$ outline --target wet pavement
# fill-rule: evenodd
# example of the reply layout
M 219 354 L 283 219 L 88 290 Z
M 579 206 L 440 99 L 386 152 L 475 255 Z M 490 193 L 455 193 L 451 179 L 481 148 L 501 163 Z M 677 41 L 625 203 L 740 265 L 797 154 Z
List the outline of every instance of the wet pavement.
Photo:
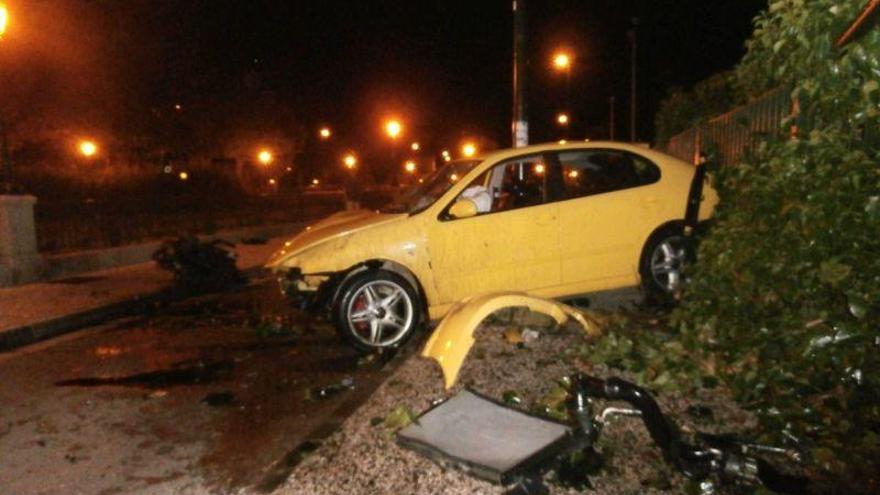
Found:
M 366 360 L 340 342 L 332 328 L 289 309 L 272 284 L 264 283 L 229 294 L 202 297 L 159 309 L 149 316 L 117 321 L 0 356 L 0 494 L 103 494 L 270 493 L 284 482 L 291 469 L 343 421 L 389 375 L 399 358 L 388 363 Z

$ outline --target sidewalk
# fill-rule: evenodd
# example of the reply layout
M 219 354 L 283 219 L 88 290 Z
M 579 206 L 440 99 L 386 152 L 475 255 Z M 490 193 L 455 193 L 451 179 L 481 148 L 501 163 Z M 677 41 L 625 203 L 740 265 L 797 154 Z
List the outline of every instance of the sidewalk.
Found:
M 171 300 L 180 296 L 171 291 L 173 279 L 171 274 L 160 269 L 153 261 L 133 265 L 87 273 L 69 278 L 5 288 L 0 288 L 0 352 L 25 345 L 114 318 L 130 314 L 149 304 Z M 296 232 L 270 239 L 266 244 L 254 245 L 236 244 L 235 250 L 238 254 L 238 268 L 251 276 L 260 273 L 262 266 L 271 254 Z M 228 239 L 236 242 L 240 239 Z

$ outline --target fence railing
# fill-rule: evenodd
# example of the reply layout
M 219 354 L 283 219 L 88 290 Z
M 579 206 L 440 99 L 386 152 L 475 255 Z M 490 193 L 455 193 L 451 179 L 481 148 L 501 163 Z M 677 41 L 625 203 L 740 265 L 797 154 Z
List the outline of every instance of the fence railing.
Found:
M 761 137 L 787 132 L 780 124 L 793 113 L 793 107 L 788 88 L 777 88 L 758 99 L 676 135 L 671 138 L 665 148 L 666 152 L 681 159 L 695 163 L 701 155 L 710 151 L 717 164 L 730 165 L 736 163 L 745 151 Z

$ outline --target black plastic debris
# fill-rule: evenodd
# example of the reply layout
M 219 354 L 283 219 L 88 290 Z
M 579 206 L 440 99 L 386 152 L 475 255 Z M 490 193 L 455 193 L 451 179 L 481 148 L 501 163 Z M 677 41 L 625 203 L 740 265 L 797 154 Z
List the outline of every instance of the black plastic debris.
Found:
M 309 401 L 322 400 L 329 398 L 345 391 L 352 390 L 355 388 L 353 377 L 345 377 L 340 382 L 321 387 L 317 387 L 306 389 L 305 394 L 305 399 Z
M 236 266 L 236 254 L 232 249 L 234 244 L 221 240 L 203 242 L 193 235 L 186 235 L 173 240 L 164 242 L 152 257 L 160 267 L 174 274 L 176 284 L 190 290 L 205 291 L 221 290 L 245 283 L 246 279 Z

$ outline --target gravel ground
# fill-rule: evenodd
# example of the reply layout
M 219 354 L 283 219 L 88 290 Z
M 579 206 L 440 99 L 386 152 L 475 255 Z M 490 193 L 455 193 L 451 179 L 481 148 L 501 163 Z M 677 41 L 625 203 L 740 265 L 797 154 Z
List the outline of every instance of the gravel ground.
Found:
M 524 409 L 533 409 L 556 385 L 558 379 L 579 370 L 603 377 L 615 375 L 627 378 L 626 374 L 609 371 L 605 365 L 576 357 L 578 348 L 588 344 L 579 328 L 571 325 L 555 328 L 537 315 L 519 312 L 514 319 L 491 317 L 477 332 L 476 342 L 462 370 L 458 384 L 448 393 L 443 390 L 440 369 L 434 362 L 415 355 L 408 359 L 344 425 L 298 466 L 279 493 L 290 494 L 478 493 L 495 494 L 505 492 L 502 487 L 478 480 L 454 470 L 443 469 L 422 456 L 400 447 L 394 442 L 394 431 L 377 422 L 403 404 L 417 413 L 426 410 L 435 399 L 452 396 L 465 386 L 500 400 L 506 391 L 517 391 Z M 658 448 L 654 446 L 640 421 L 622 418 L 606 427 L 599 447 L 607 461 L 599 474 L 591 478 L 596 493 L 605 494 L 681 492 L 685 480 L 665 466 Z M 714 431 L 713 424 L 723 424 L 725 431 L 745 431 L 754 425 L 754 419 L 738 408 L 718 390 L 702 391 L 690 396 L 667 393 L 657 397 L 662 408 L 685 430 L 697 428 L 703 431 Z M 540 338 L 524 346 L 513 344 L 505 333 L 527 327 L 540 329 Z M 712 410 L 712 420 L 694 418 L 685 412 L 690 405 L 706 406 Z M 551 484 L 550 489 L 553 494 L 581 493 Z

